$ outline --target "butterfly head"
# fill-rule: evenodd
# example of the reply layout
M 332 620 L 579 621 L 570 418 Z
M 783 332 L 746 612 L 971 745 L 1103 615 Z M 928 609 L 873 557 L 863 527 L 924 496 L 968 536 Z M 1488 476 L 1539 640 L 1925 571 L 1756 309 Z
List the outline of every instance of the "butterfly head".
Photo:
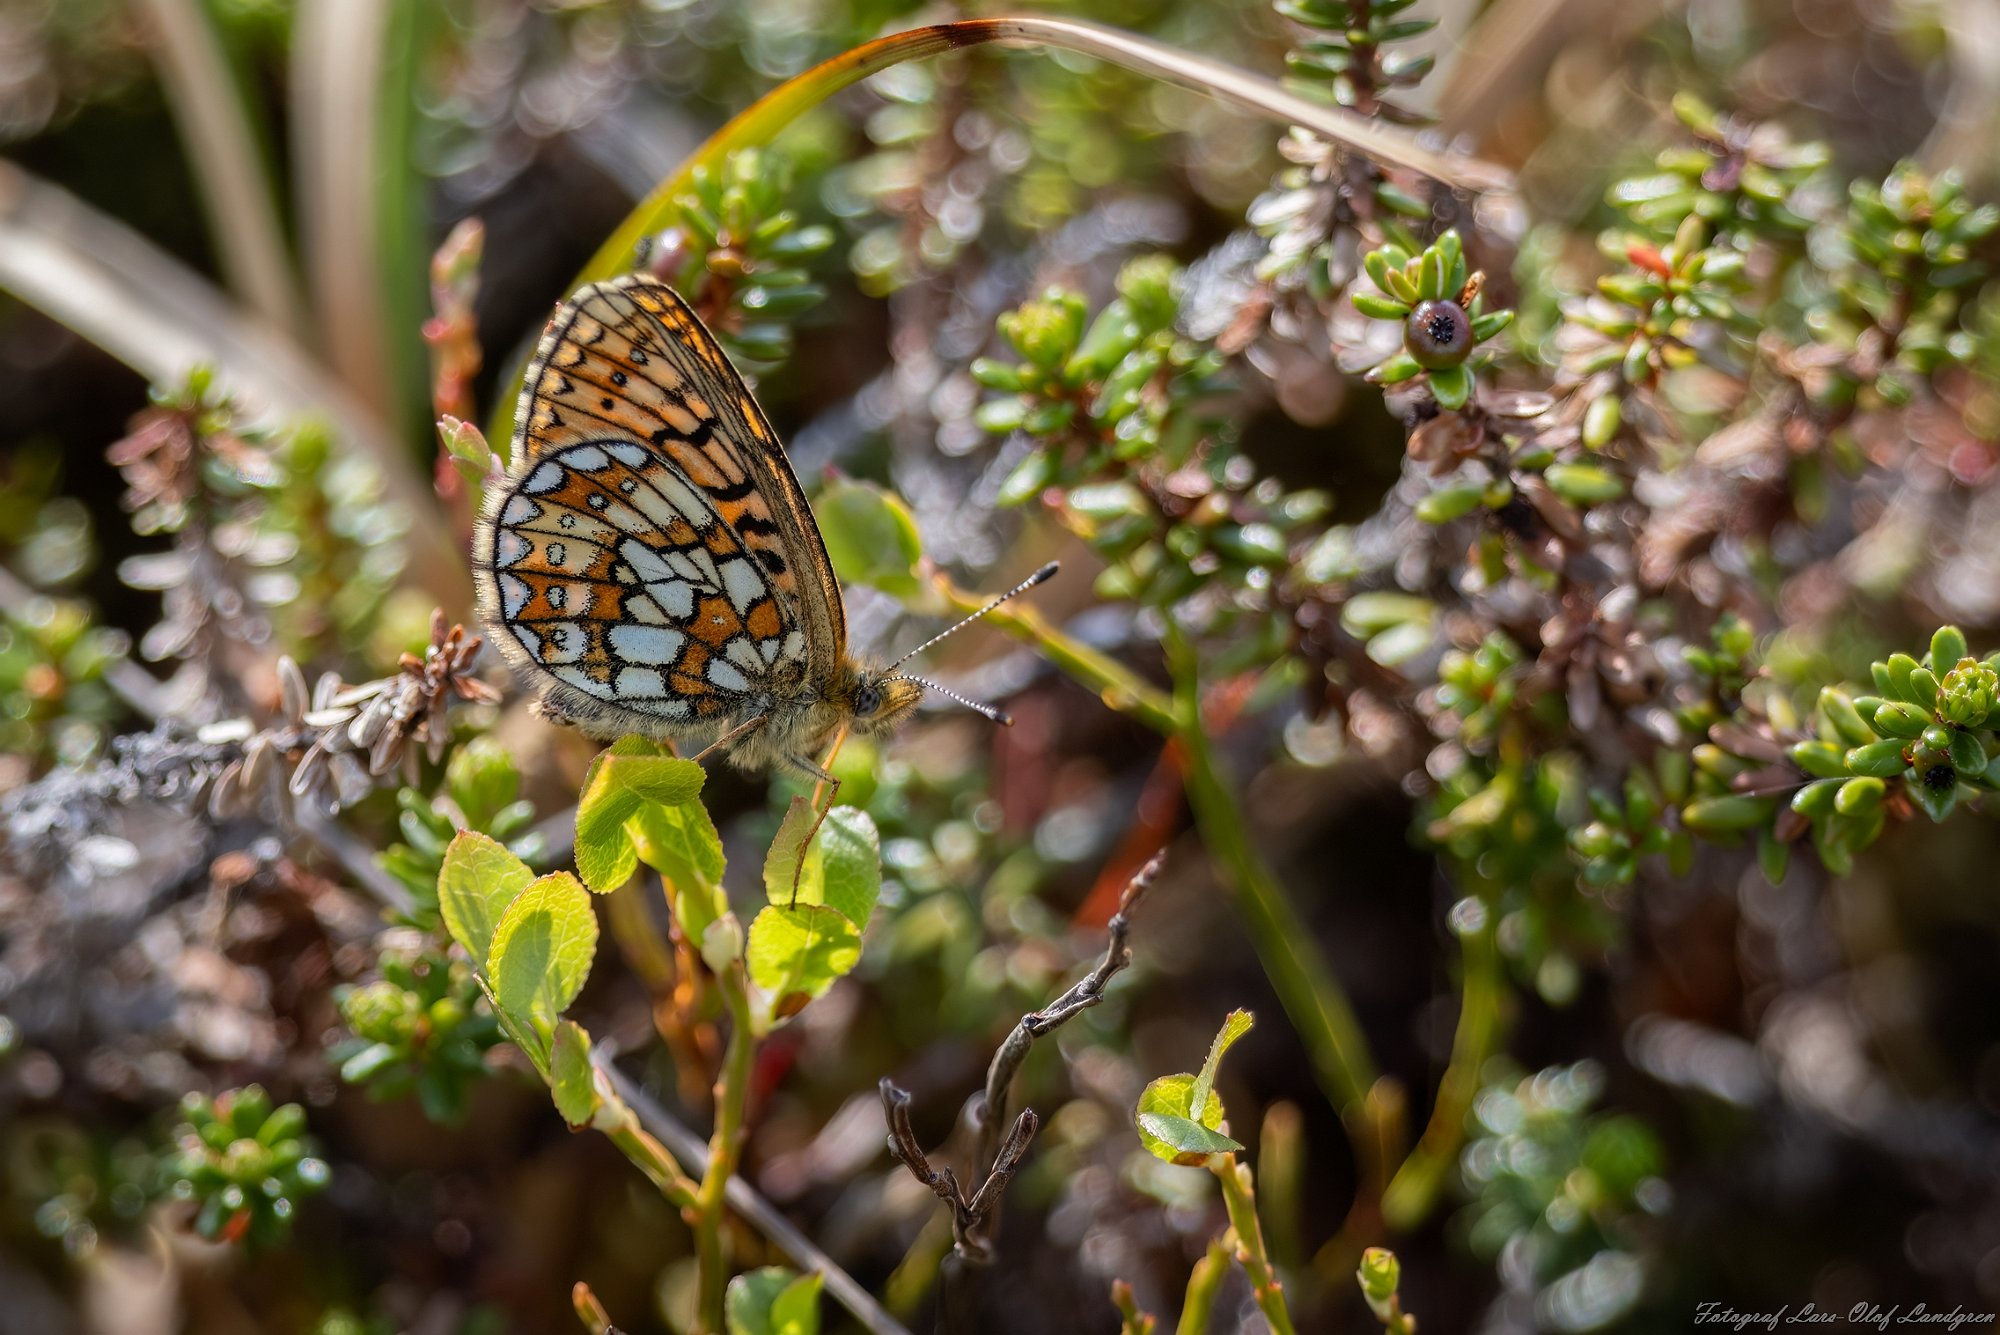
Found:
M 855 730 L 866 734 L 877 735 L 888 733 L 915 711 L 923 696 L 925 686 L 906 676 L 864 671 L 856 673 L 850 702 Z

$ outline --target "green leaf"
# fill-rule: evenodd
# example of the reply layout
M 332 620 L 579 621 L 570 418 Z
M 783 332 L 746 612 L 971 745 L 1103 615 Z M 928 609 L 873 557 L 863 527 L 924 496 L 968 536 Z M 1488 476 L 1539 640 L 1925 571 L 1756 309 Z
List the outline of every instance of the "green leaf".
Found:
M 764 1267 L 732 1278 L 725 1293 L 725 1316 L 728 1335 L 818 1335 L 818 1301 L 823 1278 L 818 1272 L 800 1277 L 784 1267 Z
M 1901 773 L 1906 764 L 1903 754 L 1905 744 L 1901 739 L 1892 737 L 1848 750 L 1845 759 L 1848 770 L 1857 775 L 1869 775 L 1886 778 Z
M 1036 449 L 1024 457 L 1001 484 L 996 494 L 995 503 L 1002 507 L 1018 506 L 1036 498 L 1056 480 L 1059 462 L 1051 449 Z
M 590 1058 L 590 1039 L 586 1031 L 573 1021 L 563 1020 L 556 1026 L 551 1047 L 549 1078 L 555 1107 L 571 1127 L 579 1127 L 587 1124 L 595 1114 L 601 1103 L 595 1084 L 595 1075 Z
M 880 838 L 872 819 L 864 812 L 849 806 L 833 807 L 822 827 L 815 851 L 824 867 L 820 901 L 840 912 L 858 931 L 865 928 L 881 892 Z
M 722 843 L 705 807 L 697 801 L 674 806 L 644 805 L 626 822 L 625 829 L 638 860 L 659 873 L 667 884 L 676 919 L 688 939 L 698 941 L 709 924 L 728 908 L 721 886 L 726 866 Z
M 461 831 L 447 848 L 438 881 L 439 908 L 449 932 L 473 960 L 475 967 L 490 976 L 488 962 L 496 927 L 509 906 L 535 879 L 532 870 L 497 841 L 475 831 Z
M 1238 1009 L 1229 1013 L 1214 1040 L 1202 1067 L 1196 1076 L 1189 1095 L 1189 1108 L 1202 1110 L 1200 1120 L 1212 1128 L 1220 1123 L 1219 1113 L 1212 1122 L 1206 1115 L 1221 1060 L 1231 1046 L 1251 1029 L 1255 1019 L 1249 1011 Z
M 619 740 L 596 757 L 586 775 L 578 806 L 575 853 L 578 870 L 585 884 L 595 893 L 607 893 L 626 882 L 637 868 L 638 853 L 626 823 L 648 805 L 673 807 L 691 804 L 697 801 L 705 777 L 702 768 L 693 761 L 660 755 L 652 743 L 632 735 Z
M 1591 464 L 1559 463 L 1549 466 L 1544 475 L 1551 489 L 1564 500 L 1578 506 L 1588 506 L 1616 500 L 1624 494 L 1624 482 L 1605 469 Z
M 1448 411 L 1456 411 L 1464 407 L 1471 397 L 1475 382 L 1469 370 L 1463 366 L 1455 366 L 1430 371 L 1430 386 L 1439 406 Z
M 1233 1153 L 1244 1149 L 1240 1143 L 1195 1121 L 1174 1115 L 1154 1112 L 1140 1112 L 1135 1120 L 1143 1135 L 1172 1148 L 1174 1152 L 1169 1161 L 1184 1164 L 1206 1164 L 1212 1155 Z
M 805 1002 L 822 994 L 835 980 L 850 971 L 860 958 L 860 936 L 852 924 L 835 909 L 823 905 L 802 903 L 796 907 L 769 906 L 760 911 L 750 927 L 747 960 L 751 980 L 774 999 L 774 1014 L 780 1018 L 796 1012 Z
M 790 906 L 796 896 L 799 903 L 818 903 L 819 859 L 814 856 L 817 850 L 805 847 L 818 818 L 810 797 L 795 794 L 791 800 L 778 832 L 768 850 L 764 866 L 764 880 L 768 902 Z
M 1355 292 L 1349 297 L 1352 303 L 1360 313 L 1373 319 L 1400 320 L 1407 318 L 1410 312 L 1409 305 L 1394 299 L 1365 292 Z
M 1969 647 L 1965 635 L 1957 627 L 1948 625 L 1939 628 L 1932 637 L 1930 650 L 1931 670 L 1941 677 L 1957 665 L 1959 661 L 1969 655 Z
M 922 555 L 922 542 L 914 519 L 901 499 L 873 484 L 837 476 L 822 487 L 813 510 L 834 568 L 844 582 L 869 585 L 898 596 L 914 595 L 922 587 L 914 571 Z
M 1175 1142 L 1186 1136 L 1182 1124 L 1199 1128 L 1203 1133 L 1214 1134 L 1213 1128 L 1220 1125 L 1224 1115 L 1220 1099 L 1211 1090 L 1200 1119 L 1190 1118 L 1191 1098 L 1195 1077 L 1187 1073 L 1154 1079 L 1144 1090 L 1135 1113 L 1135 1123 L 1143 1145 L 1150 1153 L 1167 1162 L 1199 1166 L 1208 1162 L 1209 1155 L 1218 1151 L 1211 1149 L 1185 1148 Z M 1234 1152 L 1226 1147 L 1219 1152 Z
M 1682 811 L 1682 819 L 1687 828 L 1705 834 L 1747 830 L 1768 822 L 1772 811 L 1771 799 L 1731 794 L 1700 799 L 1687 805 Z
M 1430 524 L 1444 524 L 1461 517 L 1480 505 L 1484 494 L 1484 483 L 1465 483 L 1437 490 L 1422 498 L 1414 508 L 1417 519 Z
M 1795 764 L 1809 775 L 1818 778 L 1842 777 L 1847 773 L 1843 750 L 1833 743 L 1815 739 L 1797 743 L 1789 748 L 1789 756 Z
M 496 1003 L 520 1024 L 546 1039 L 551 1033 L 558 1018 L 581 990 L 590 970 L 598 937 L 598 925 L 589 894 L 573 875 L 557 872 L 534 881 L 511 904 L 494 932 L 490 970 Z

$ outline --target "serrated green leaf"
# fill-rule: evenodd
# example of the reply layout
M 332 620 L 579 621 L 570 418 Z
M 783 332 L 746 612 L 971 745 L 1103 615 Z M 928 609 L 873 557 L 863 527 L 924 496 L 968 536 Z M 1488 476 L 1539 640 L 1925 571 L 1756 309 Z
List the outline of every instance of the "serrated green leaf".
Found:
M 590 1041 L 588 1033 L 574 1021 L 562 1020 L 555 1028 L 550 1054 L 549 1075 L 551 1091 L 556 1108 L 571 1127 L 587 1125 L 601 1104 L 590 1058 Z
M 852 924 L 835 909 L 823 905 L 802 903 L 795 908 L 772 905 L 761 910 L 751 925 L 746 955 L 751 980 L 774 999 L 774 1012 L 779 1018 L 795 1012 L 805 1002 L 823 993 L 834 981 L 851 970 L 860 958 L 860 937 Z
M 533 871 L 498 842 L 475 831 L 461 831 L 446 850 L 438 881 L 439 908 L 451 937 L 462 946 L 480 971 L 489 974 L 489 958 L 496 928 L 512 901 L 534 881 Z
M 843 582 L 868 585 L 898 596 L 914 594 L 922 587 L 914 571 L 922 555 L 922 543 L 914 518 L 903 501 L 875 484 L 837 476 L 822 488 L 813 510 L 831 562 Z
M 490 968 L 495 1002 L 517 1022 L 547 1040 L 557 1020 L 581 990 L 591 968 L 599 929 L 589 894 L 575 877 L 565 872 L 539 877 L 516 897 L 494 932 Z

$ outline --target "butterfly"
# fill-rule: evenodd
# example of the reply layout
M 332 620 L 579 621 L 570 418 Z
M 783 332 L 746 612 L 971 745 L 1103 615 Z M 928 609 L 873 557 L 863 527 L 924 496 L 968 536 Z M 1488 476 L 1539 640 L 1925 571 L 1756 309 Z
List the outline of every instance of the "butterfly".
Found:
M 841 590 L 806 498 L 765 415 L 709 330 L 670 287 L 647 274 L 585 286 L 557 310 L 527 371 L 517 410 L 510 470 L 504 484 L 490 489 L 475 537 L 474 566 L 481 616 L 516 672 L 536 689 L 541 713 L 603 741 L 634 732 L 658 740 L 703 742 L 753 773 L 783 767 L 831 783 L 816 755 L 842 729 L 883 735 L 908 718 L 932 684 L 896 669 L 863 666 L 849 653 Z M 1053 574 L 1053 563 L 964 623 Z M 1002 712 L 953 696 L 1001 723 Z

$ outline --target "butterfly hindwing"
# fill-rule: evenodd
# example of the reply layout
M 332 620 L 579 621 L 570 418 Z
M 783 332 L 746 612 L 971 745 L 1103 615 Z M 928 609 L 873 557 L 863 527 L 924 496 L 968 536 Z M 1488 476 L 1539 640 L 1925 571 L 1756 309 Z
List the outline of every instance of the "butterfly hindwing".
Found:
M 668 457 L 633 440 L 602 436 L 548 448 L 524 461 L 492 517 L 491 598 L 511 655 L 546 672 L 585 704 L 626 709 L 674 723 L 698 724 L 735 711 L 744 701 L 778 690 L 805 670 L 805 636 L 767 573 L 698 485 Z
M 585 288 L 574 297 L 545 336 L 524 387 L 515 440 L 516 467 L 525 473 L 538 461 L 573 444 L 611 437 L 627 438 L 671 461 L 758 564 L 762 576 L 804 632 L 816 674 L 825 675 L 845 658 L 845 626 L 839 589 L 805 498 L 770 425 L 711 334 L 678 296 L 649 275 L 631 275 Z

